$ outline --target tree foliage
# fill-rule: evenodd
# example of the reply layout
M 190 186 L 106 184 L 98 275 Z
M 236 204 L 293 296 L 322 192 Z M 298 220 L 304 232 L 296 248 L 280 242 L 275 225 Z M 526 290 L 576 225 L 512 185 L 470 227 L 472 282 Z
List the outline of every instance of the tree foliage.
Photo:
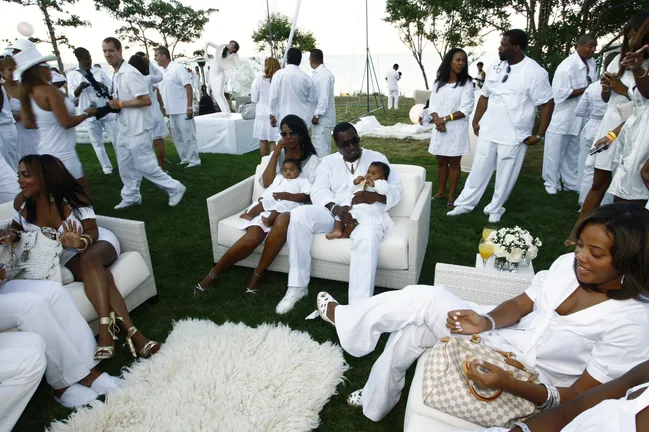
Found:
M 270 17 L 270 33 L 269 30 L 269 24 L 268 20 L 264 20 L 260 21 L 257 28 L 252 35 L 253 42 L 257 44 L 258 52 L 268 52 L 272 55 L 280 57 L 284 56 L 287 42 L 289 37 L 292 24 L 288 16 L 278 13 L 273 13 Z M 293 39 L 292 46 L 303 51 L 309 51 L 316 48 L 316 40 L 312 32 L 303 30 L 296 28 Z M 272 44 L 269 39 L 272 35 Z

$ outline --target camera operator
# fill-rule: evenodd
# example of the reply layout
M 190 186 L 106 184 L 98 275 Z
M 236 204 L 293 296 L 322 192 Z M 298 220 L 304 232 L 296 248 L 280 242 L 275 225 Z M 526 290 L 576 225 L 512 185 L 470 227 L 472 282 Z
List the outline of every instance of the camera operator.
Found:
M 69 97 L 81 111 L 91 106 L 98 108 L 97 118 L 92 117 L 85 120 L 91 142 L 95 152 L 105 174 L 112 174 L 113 167 L 104 147 L 102 129 L 106 131 L 114 146 L 116 133 L 115 122 L 115 115 L 107 104 L 110 97 L 111 80 L 101 68 L 93 67 L 91 55 L 87 49 L 79 47 L 74 50 L 79 66 L 76 70 L 68 74 Z M 102 117 L 99 113 L 103 111 L 108 113 Z

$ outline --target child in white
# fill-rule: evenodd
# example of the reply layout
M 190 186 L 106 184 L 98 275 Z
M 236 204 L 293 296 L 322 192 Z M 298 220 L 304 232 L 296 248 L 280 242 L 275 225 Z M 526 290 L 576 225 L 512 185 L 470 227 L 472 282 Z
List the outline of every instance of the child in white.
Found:
M 296 194 L 304 194 L 309 195 L 311 186 L 308 179 L 300 176 L 300 161 L 295 159 L 286 159 L 283 164 L 282 172 L 276 176 L 273 182 L 266 190 L 259 199 L 257 203 L 252 204 L 239 216 L 246 221 L 239 222 L 239 229 L 244 229 L 251 225 L 248 223 L 259 215 L 263 224 L 267 227 L 272 226 L 275 219 L 279 214 L 289 212 L 293 209 L 303 204 L 302 203 L 286 199 L 282 199 L 276 195 L 283 193 Z
M 358 223 L 368 224 L 370 223 L 382 225 L 384 230 L 391 228 L 394 224 L 386 210 L 386 204 L 377 202 L 372 204 L 357 204 L 352 206 L 352 200 L 355 193 L 363 191 L 375 192 L 381 195 L 387 195 L 389 191 L 389 187 L 387 180 L 389 176 L 390 170 L 389 166 L 382 162 L 374 161 L 369 167 L 366 175 L 356 177 L 350 185 L 348 197 L 336 204 L 349 208 L 351 214 Z M 336 219 L 333 231 L 326 235 L 326 239 L 348 238 L 357 225 L 346 225 L 336 217 Z

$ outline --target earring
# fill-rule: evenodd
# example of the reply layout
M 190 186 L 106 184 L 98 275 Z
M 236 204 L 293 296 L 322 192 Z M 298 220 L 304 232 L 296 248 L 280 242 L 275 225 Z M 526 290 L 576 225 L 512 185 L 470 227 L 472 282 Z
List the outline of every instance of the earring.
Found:
M 55 197 L 54 199 L 53 193 L 52 195 L 51 193 L 49 198 L 51 203 L 54 203 L 55 201 Z
M 621 285 L 625 284 L 624 283 L 625 277 L 624 273 L 621 279 Z

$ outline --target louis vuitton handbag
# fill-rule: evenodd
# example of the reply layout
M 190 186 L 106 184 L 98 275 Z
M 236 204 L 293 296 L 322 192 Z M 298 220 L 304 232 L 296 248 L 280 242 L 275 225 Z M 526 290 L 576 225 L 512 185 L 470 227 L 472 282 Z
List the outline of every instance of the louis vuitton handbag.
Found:
M 500 352 L 481 344 L 479 335 L 474 335 L 471 340 L 460 337 L 444 337 L 435 345 L 429 355 L 425 365 L 422 389 L 424 404 L 445 413 L 485 427 L 509 426 L 514 422 L 523 420 L 535 413 L 537 408 L 534 403 L 501 390 L 478 389 L 467 376 L 469 363 L 472 359 L 477 358 L 495 365 L 505 370 L 516 379 L 533 383 L 538 380 L 538 372 L 527 367 L 516 359 L 512 353 Z

